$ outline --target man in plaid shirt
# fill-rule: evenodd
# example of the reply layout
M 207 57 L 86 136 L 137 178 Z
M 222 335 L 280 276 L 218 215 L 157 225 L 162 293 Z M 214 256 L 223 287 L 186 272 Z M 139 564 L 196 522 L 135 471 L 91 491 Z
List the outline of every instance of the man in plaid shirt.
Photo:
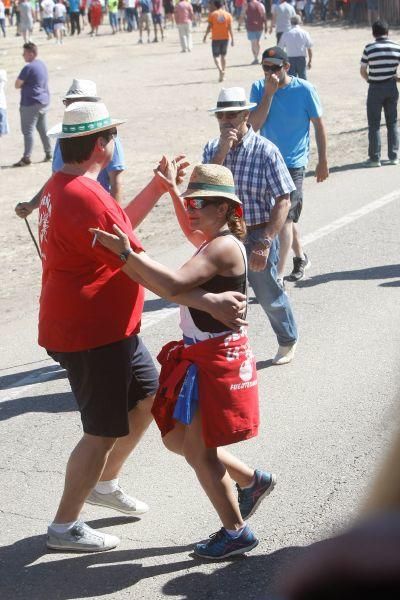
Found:
M 246 250 L 248 255 L 249 265 L 248 278 L 258 301 L 267 315 L 278 340 L 279 348 L 272 362 L 277 365 L 289 363 L 293 358 L 298 336 L 296 324 L 288 297 L 285 293 L 281 282 L 277 280 L 277 266 L 279 259 L 279 242 L 278 235 L 286 220 L 290 205 L 289 196 L 295 187 L 282 157 L 277 147 L 266 139 L 256 134 L 248 123 L 249 112 L 256 104 L 248 102 L 243 88 L 230 88 L 221 90 L 216 107 L 212 110 L 218 119 L 221 136 L 208 142 L 203 150 L 203 162 L 224 165 L 232 171 L 237 194 L 243 203 L 245 220 L 247 228 Z

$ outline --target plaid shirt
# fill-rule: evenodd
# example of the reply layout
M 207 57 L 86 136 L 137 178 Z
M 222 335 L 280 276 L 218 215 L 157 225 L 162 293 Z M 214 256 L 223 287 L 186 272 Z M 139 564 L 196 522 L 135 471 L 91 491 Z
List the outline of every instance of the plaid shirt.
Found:
M 268 140 L 258 135 L 249 127 L 248 131 L 239 144 L 230 150 L 225 159 L 223 165 L 231 170 L 233 175 L 237 194 L 243 203 L 244 211 L 244 219 L 247 225 L 251 226 L 268 222 L 270 218 L 270 212 L 275 203 L 275 198 L 287 194 L 295 190 L 295 186 L 278 148 Z M 211 163 L 218 147 L 219 137 L 206 143 L 203 153 L 203 163 Z

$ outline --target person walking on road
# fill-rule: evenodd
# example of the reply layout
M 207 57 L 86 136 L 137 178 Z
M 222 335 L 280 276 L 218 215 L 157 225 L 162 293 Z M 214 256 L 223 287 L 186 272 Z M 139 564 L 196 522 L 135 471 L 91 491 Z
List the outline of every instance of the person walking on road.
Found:
M 130 515 L 139 515 L 149 511 L 146 504 L 125 494 L 119 485 L 118 477 L 123 465 L 152 422 L 151 408 L 158 383 L 158 375 L 148 350 L 138 336 L 144 300 L 143 288 L 120 271 L 128 256 L 113 258 L 89 233 L 90 226 L 109 230 L 115 222 L 127 234 L 132 248 L 139 252 L 144 249 L 132 229 L 141 222 L 166 190 L 163 179 L 156 172 L 151 181 L 124 211 L 95 179 L 112 157 L 117 126 L 124 121 L 111 118 L 105 105 L 100 102 L 76 102 L 66 107 L 62 122 L 48 132 L 59 139 L 64 166 L 46 185 L 39 205 L 39 236 L 43 269 L 39 316 L 39 345 L 45 348 L 51 357 L 65 367 L 81 416 L 83 437 L 72 452 L 68 461 L 63 494 L 53 522 L 48 529 L 47 545 L 50 549 L 95 552 L 111 549 L 119 543 L 119 538 L 92 529 L 79 518 L 84 502 L 109 508 Z M 198 289 L 176 297 L 181 304 L 186 302 L 198 309 L 213 311 L 214 301 L 206 291 Z M 229 292 L 222 300 L 235 317 L 242 307 L 241 294 Z
M 258 0 L 247 0 L 247 3 L 245 7 L 245 21 L 248 39 L 251 43 L 252 52 L 254 58 L 252 64 L 259 64 L 260 40 L 264 32 L 266 32 L 266 11 L 264 5 Z
M 329 175 L 327 160 L 327 143 L 325 129 L 322 117 L 322 106 L 315 88 L 308 82 L 288 74 L 290 66 L 288 57 L 282 48 L 275 46 L 264 51 L 262 58 L 263 78 L 252 84 L 250 98 L 258 107 L 251 112 L 249 120 L 253 128 L 276 145 L 281 152 L 296 187 L 292 192 L 290 198 L 290 209 L 286 221 L 280 233 L 280 258 L 278 268 L 278 278 L 286 281 L 295 282 L 303 278 L 305 271 L 311 264 L 302 247 L 298 224 L 303 204 L 303 185 L 305 168 L 308 164 L 310 140 L 310 122 L 314 126 L 318 157 L 315 173 L 317 182 L 323 182 Z M 290 275 L 284 277 L 285 266 L 291 247 L 294 253 L 293 269 Z
M 282 34 L 278 45 L 286 51 L 290 65 L 288 75 L 292 76 L 296 76 L 302 79 L 307 79 L 307 69 L 311 69 L 312 63 L 312 41 L 309 33 L 300 27 L 301 21 L 301 17 L 297 15 L 291 18 L 291 24 L 292 26 L 290 30 Z
M 249 261 L 248 278 L 256 297 L 268 318 L 278 341 L 279 348 L 272 362 L 276 365 L 287 364 L 294 357 L 298 336 L 296 323 L 288 297 L 283 288 L 282 283 L 277 280 L 277 266 L 279 258 L 279 233 L 286 220 L 289 208 L 289 195 L 295 188 L 294 184 L 278 148 L 268 140 L 256 134 L 248 122 L 251 110 L 257 103 L 247 101 L 244 89 L 240 88 L 221 89 L 216 106 L 212 111 L 218 119 L 220 136 L 208 142 L 203 150 L 203 162 L 221 164 L 227 167 L 232 171 L 238 196 L 243 203 L 247 234 L 245 245 Z
M 283 33 L 289 31 L 291 27 L 291 18 L 295 16 L 296 12 L 293 6 L 285 0 L 279 0 L 279 3 L 273 4 L 271 10 L 272 14 L 272 18 L 270 30 L 271 35 L 274 27 L 276 30 L 276 39 L 278 44 Z
M 31 164 L 31 155 L 33 150 L 34 140 L 33 134 L 35 127 L 38 131 L 42 142 L 45 153 L 45 161 L 50 161 L 52 157 L 51 144 L 50 140 L 47 134 L 47 122 L 46 118 L 50 100 L 48 85 L 48 73 L 47 68 L 44 62 L 37 58 L 38 52 L 37 46 L 33 42 L 24 43 L 23 50 L 23 57 L 26 63 L 27 63 L 18 76 L 15 82 L 15 88 L 21 90 L 20 112 L 21 124 L 21 128 L 24 139 L 24 152 L 22 158 L 12 166 L 17 167 L 27 166 Z
M 257 381 L 255 362 L 245 329 L 235 333 L 206 312 L 181 307 L 180 325 L 183 335 L 183 341 L 169 343 L 162 349 L 158 357 L 162 367 L 159 387 L 152 411 L 163 438 L 164 445 L 171 451 L 183 456 L 195 472 L 199 482 L 222 521 L 222 528 L 207 541 L 195 544 L 194 553 L 203 558 L 221 559 L 251 551 L 259 542 L 245 520 L 253 514 L 263 498 L 271 492 L 275 484 L 275 475 L 250 468 L 221 447 L 257 436 L 259 419 Z M 142 254 L 133 252 L 128 238 L 118 227 L 114 229 L 114 235 L 95 229 L 90 230 L 103 244 L 117 255 L 127 254 L 125 271 L 130 277 L 159 287 L 160 293 L 168 296 L 201 286 L 206 289 L 233 290 L 245 293 L 246 287 L 246 252 L 240 240 L 245 234 L 241 202 L 236 195 L 232 173 L 222 165 L 196 165 L 187 188 L 180 199 L 178 189 L 171 193 L 181 227 L 191 243 L 197 248 L 196 254 L 176 272 Z M 233 494 L 232 479 L 237 482 L 239 497 L 238 501 Z
M 202 41 L 205 43 L 208 35 L 211 31 L 212 45 L 212 54 L 219 73 L 219 81 L 221 82 L 225 79 L 226 61 L 226 57 L 229 40 L 231 38 L 231 45 L 234 46 L 234 41 L 232 27 L 232 16 L 227 11 L 223 9 L 221 0 L 213 0 L 213 8 L 208 17 L 208 25 Z
M 186 0 L 179 0 L 174 9 L 175 22 L 177 26 L 178 30 L 182 53 L 191 52 L 193 46 L 192 39 L 192 23 L 194 16 L 193 9 L 191 3 Z
M 368 84 L 367 106 L 368 134 L 369 146 L 368 151 L 369 159 L 363 164 L 367 167 L 381 167 L 381 148 L 380 127 L 382 108 L 384 111 L 387 133 L 387 140 L 389 164 L 394 165 L 398 164 L 399 139 L 397 119 L 397 106 L 399 95 L 397 84 L 400 80 L 397 74 L 397 69 L 400 62 L 400 45 L 388 38 L 388 24 L 381 20 L 375 22 L 372 26 L 372 34 L 375 40 L 365 46 L 361 60 L 360 72 L 361 76 Z
M 24 0 L 19 3 L 20 24 L 19 29 L 25 43 L 30 42 L 33 30 L 34 16 L 32 5 L 29 0 Z

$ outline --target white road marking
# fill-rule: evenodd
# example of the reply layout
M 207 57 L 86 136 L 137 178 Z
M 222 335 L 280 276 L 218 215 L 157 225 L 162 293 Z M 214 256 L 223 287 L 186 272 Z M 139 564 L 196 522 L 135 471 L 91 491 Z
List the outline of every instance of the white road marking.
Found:
M 319 239 L 328 235 L 370 213 L 386 205 L 395 200 L 400 199 L 400 189 L 377 199 L 358 209 L 307 235 L 302 238 L 303 246 L 308 245 Z M 50 379 L 54 371 L 45 373 L 29 375 L 20 380 L 16 380 L 15 385 L 19 386 L 13 391 L 5 390 L 0 393 L 0 402 L 11 400 L 23 396 L 30 391 L 33 386 Z M 165 307 L 156 311 L 145 313 L 142 319 L 141 332 L 155 326 L 162 321 L 176 314 L 180 310 L 175 304 L 170 304 Z

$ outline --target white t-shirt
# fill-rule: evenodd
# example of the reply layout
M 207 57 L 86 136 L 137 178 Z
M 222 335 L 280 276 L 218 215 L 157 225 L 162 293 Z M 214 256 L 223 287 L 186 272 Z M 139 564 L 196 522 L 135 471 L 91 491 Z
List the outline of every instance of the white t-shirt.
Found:
M 292 5 L 284 1 L 283 3 L 272 6 L 271 10 L 276 19 L 276 32 L 279 33 L 289 31 L 291 27 L 291 18 L 297 15 Z
M 41 2 L 41 6 L 43 13 L 43 18 L 52 18 L 53 16 L 53 12 L 55 5 L 54 1 L 52 0 L 44 0 Z
M 4 19 L 5 17 L 5 8 L 3 2 L 0 0 L 0 19 Z
M 7 74 L 5 70 L 4 69 L 0 69 L 0 109 L 6 109 L 7 107 L 5 92 L 5 88 L 7 81 Z
M 288 57 L 307 57 L 307 49 L 312 47 L 312 41 L 309 34 L 298 26 L 294 26 L 291 30 L 282 34 L 278 45 L 282 48 L 286 50 Z
M 64 4 L 60 3 L 56 3 L 54 7 L 54 17 L 56 18 L 60 18 L 65 16 L 66 12 L 66 8 Z

